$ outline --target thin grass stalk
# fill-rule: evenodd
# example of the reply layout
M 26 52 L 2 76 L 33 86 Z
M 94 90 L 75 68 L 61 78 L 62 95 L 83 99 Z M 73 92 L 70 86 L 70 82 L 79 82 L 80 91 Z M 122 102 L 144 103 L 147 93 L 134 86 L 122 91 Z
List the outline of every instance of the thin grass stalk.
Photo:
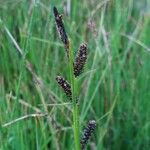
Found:
M 71 48 L 71 46 L 69 46 L 69 66 L 70 74 L 71 88 L 72 94 L 73 110 L 73 128 L 74 134 L 75 148 L 76 150 L 80 150 L 80 142 L 79 127 L 79 107 L 77 101 L 77 81 L 74 75 L 73 63 L 74 59 L 73 52 Z

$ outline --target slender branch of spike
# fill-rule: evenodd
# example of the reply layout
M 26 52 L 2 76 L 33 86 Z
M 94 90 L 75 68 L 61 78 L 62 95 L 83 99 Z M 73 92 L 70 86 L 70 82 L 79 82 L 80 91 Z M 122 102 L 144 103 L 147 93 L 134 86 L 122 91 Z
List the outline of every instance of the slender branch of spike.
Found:
M 68 96 L 70 100 L 72 100 L 72 96 L 71 87 L 67 80 L 66 80 L 62 77 L 61 76 L 57 76 L 56 79 L 56 80 L 61 87 L 64 91 L 67 96 L 67 98 Z
M 87 44 L 83 43 L 82 43 L 79 48 L 77 55 L 75 59 L 74 66 L 74 73 L 75 77 L 79 76 L 82 72 L 87 59 Z
M 73 109 L 73 124 L 74 134 L 75 146 L 75 150 L 80 150 L 80 142 L 79 127 L 79 107 L 77 101 L 77 94 L 76 96 L 77 92 L 76 85 L 77 84 L 76 79 L 74 75 L 73 61 L 74 59 L 73 52 L 70 46 L 69 51 L 69 66 L 70 72 L 71 88 L 72 93 Z
M 84 150 L 86 145 L 87 145 L 88 141 L 91 136 L 91 135 L 96 127 L 96 123 L 95 120 L 90 120 L 88 123 L 87 127 L 84 129 L 83 135 L 80 142 L 81 144 L 81 149 Z
M 57 29 L 59 36 L 63 43 L 65 47 L 67 54 L 68 58 L 69 56 L 69 42 L 67 34 L 65 30 L 64 24 L 62 19 L 62 15 L 60 15 L 56 7 L 54 7 L 53 10 L 54 15 Z

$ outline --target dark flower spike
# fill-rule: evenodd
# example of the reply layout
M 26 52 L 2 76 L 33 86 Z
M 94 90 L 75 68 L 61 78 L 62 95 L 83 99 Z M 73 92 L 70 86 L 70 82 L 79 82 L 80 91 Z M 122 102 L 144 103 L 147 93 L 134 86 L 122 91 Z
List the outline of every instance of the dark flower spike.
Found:
M 66 80 L 62 77 L 61 76 L 57 76 L 56 79 L 56 80 L 61 87 L 64 91 L 68 98 L 69 97 L 71 101 L 72 99 L 71 87 L 70 84 L 66 81 L 68 80 Z
M 85 146 L 86 146 L 91 135 L 96 127 L 96 121 L 95 120 L 91 120 L 88 122 L 88 126 L 84 129 L 83 135 L 80 142 L 81 144 L 81 149 L 84 150 Z
M 87 44 L 83 43 L 82 43 L 79 48 L 78 53 L 77 51 L 77 55 L 75 59 L 74 66 L 74 73 L 75 77 L 79 76 L 82 72 L 85 64 L 86 63 L 87 55 Z
M 54 7 L 53 10 L 54 15 L 56 24 L 57 30 L 59 34 L 59 36 L 63 43 L 67 52 L 67 56 L 69 56 L 69 42 L 68 37 L 66 33 L 62 18 L 62 15 L 60 15 L 56 7 Z

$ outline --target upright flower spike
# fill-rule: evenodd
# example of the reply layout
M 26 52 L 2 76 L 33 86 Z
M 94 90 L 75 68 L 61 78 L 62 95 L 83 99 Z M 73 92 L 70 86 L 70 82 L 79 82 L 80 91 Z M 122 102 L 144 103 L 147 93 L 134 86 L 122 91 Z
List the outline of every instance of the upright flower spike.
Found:
M 84 129 L 83 135 L 80 142 L 81 144 L 81 149 L 84 150 L 85 146 L 86 146 L 91 135 L 96 127 L 96 123 L 95 120 L 90 120 L 88 123 L 87 127 Z
M 57 76 L 56 79 L 56 80 L 61 87 L 64 91 L 67 96 L 67 98 L 68 96 L 71 101 L 72 99 L 71 87 L 67 80 L 66 80 L 62 77 L 61 76 Z
M 83 43 L 82 43 L 79 48 L 79 49 L 77 53 L 77 55 L 75 59 L 74 66 L 74 73 L 75 77 L 79 76 L 82 72 L 87 59 L 87 44 Z
M 56 7 L 54 7 L 53 10 L 54 15 L 57 29 L 59 36 L 63 43 L 67 52 L 67 56 L 69 56 L 69 42 L 67 34 L 65 30 L 64 23 L 63 25 L 62 15 L 60 15 Z

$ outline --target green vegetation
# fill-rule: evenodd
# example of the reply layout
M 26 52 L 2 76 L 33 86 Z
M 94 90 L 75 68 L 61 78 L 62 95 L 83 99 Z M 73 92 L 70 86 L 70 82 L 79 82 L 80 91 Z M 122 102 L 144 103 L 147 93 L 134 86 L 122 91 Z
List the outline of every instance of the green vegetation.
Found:
M 27 150 L 31 149 L 44 150 L 48 149 L 53 150 L 72 150 L 75 148 L 72 124 L 72 107 L 69 100 L 59 87 L 55 79 L 57 75 L 63 74 L 64 78 L 70 79 L 67 57 L 65 53 L 64 46 L 58 37 L 53 14 L 53 6 L 57 6 L 59 12 L 63 12 L 63 18 L 66 30 L 71 41 L 71 49 L 76 53 L 79 46 L 82 42 L 86 42 L 88 49 L 88 58 L 85 69 L 81 76 L 77 78 L 78 86 L 75 87 L 80 94 L 79 98 L 80 104 L 80 135 L 82 135 L 83 128 L 86 127 L 88 120 L 95 119 L 97 124 L 95 131 L 88 144 L 87 149 L 108 150 L 148 150 L 150 146 L 150 46 L 150 2 L 147 0 L 87 0 L 80 1 L 72 0 L 71 3 L 70 11 L 66 11 L 69 1 L 39 0 L 23 0 L 1 0 L 0 3 L 0 150 Z

